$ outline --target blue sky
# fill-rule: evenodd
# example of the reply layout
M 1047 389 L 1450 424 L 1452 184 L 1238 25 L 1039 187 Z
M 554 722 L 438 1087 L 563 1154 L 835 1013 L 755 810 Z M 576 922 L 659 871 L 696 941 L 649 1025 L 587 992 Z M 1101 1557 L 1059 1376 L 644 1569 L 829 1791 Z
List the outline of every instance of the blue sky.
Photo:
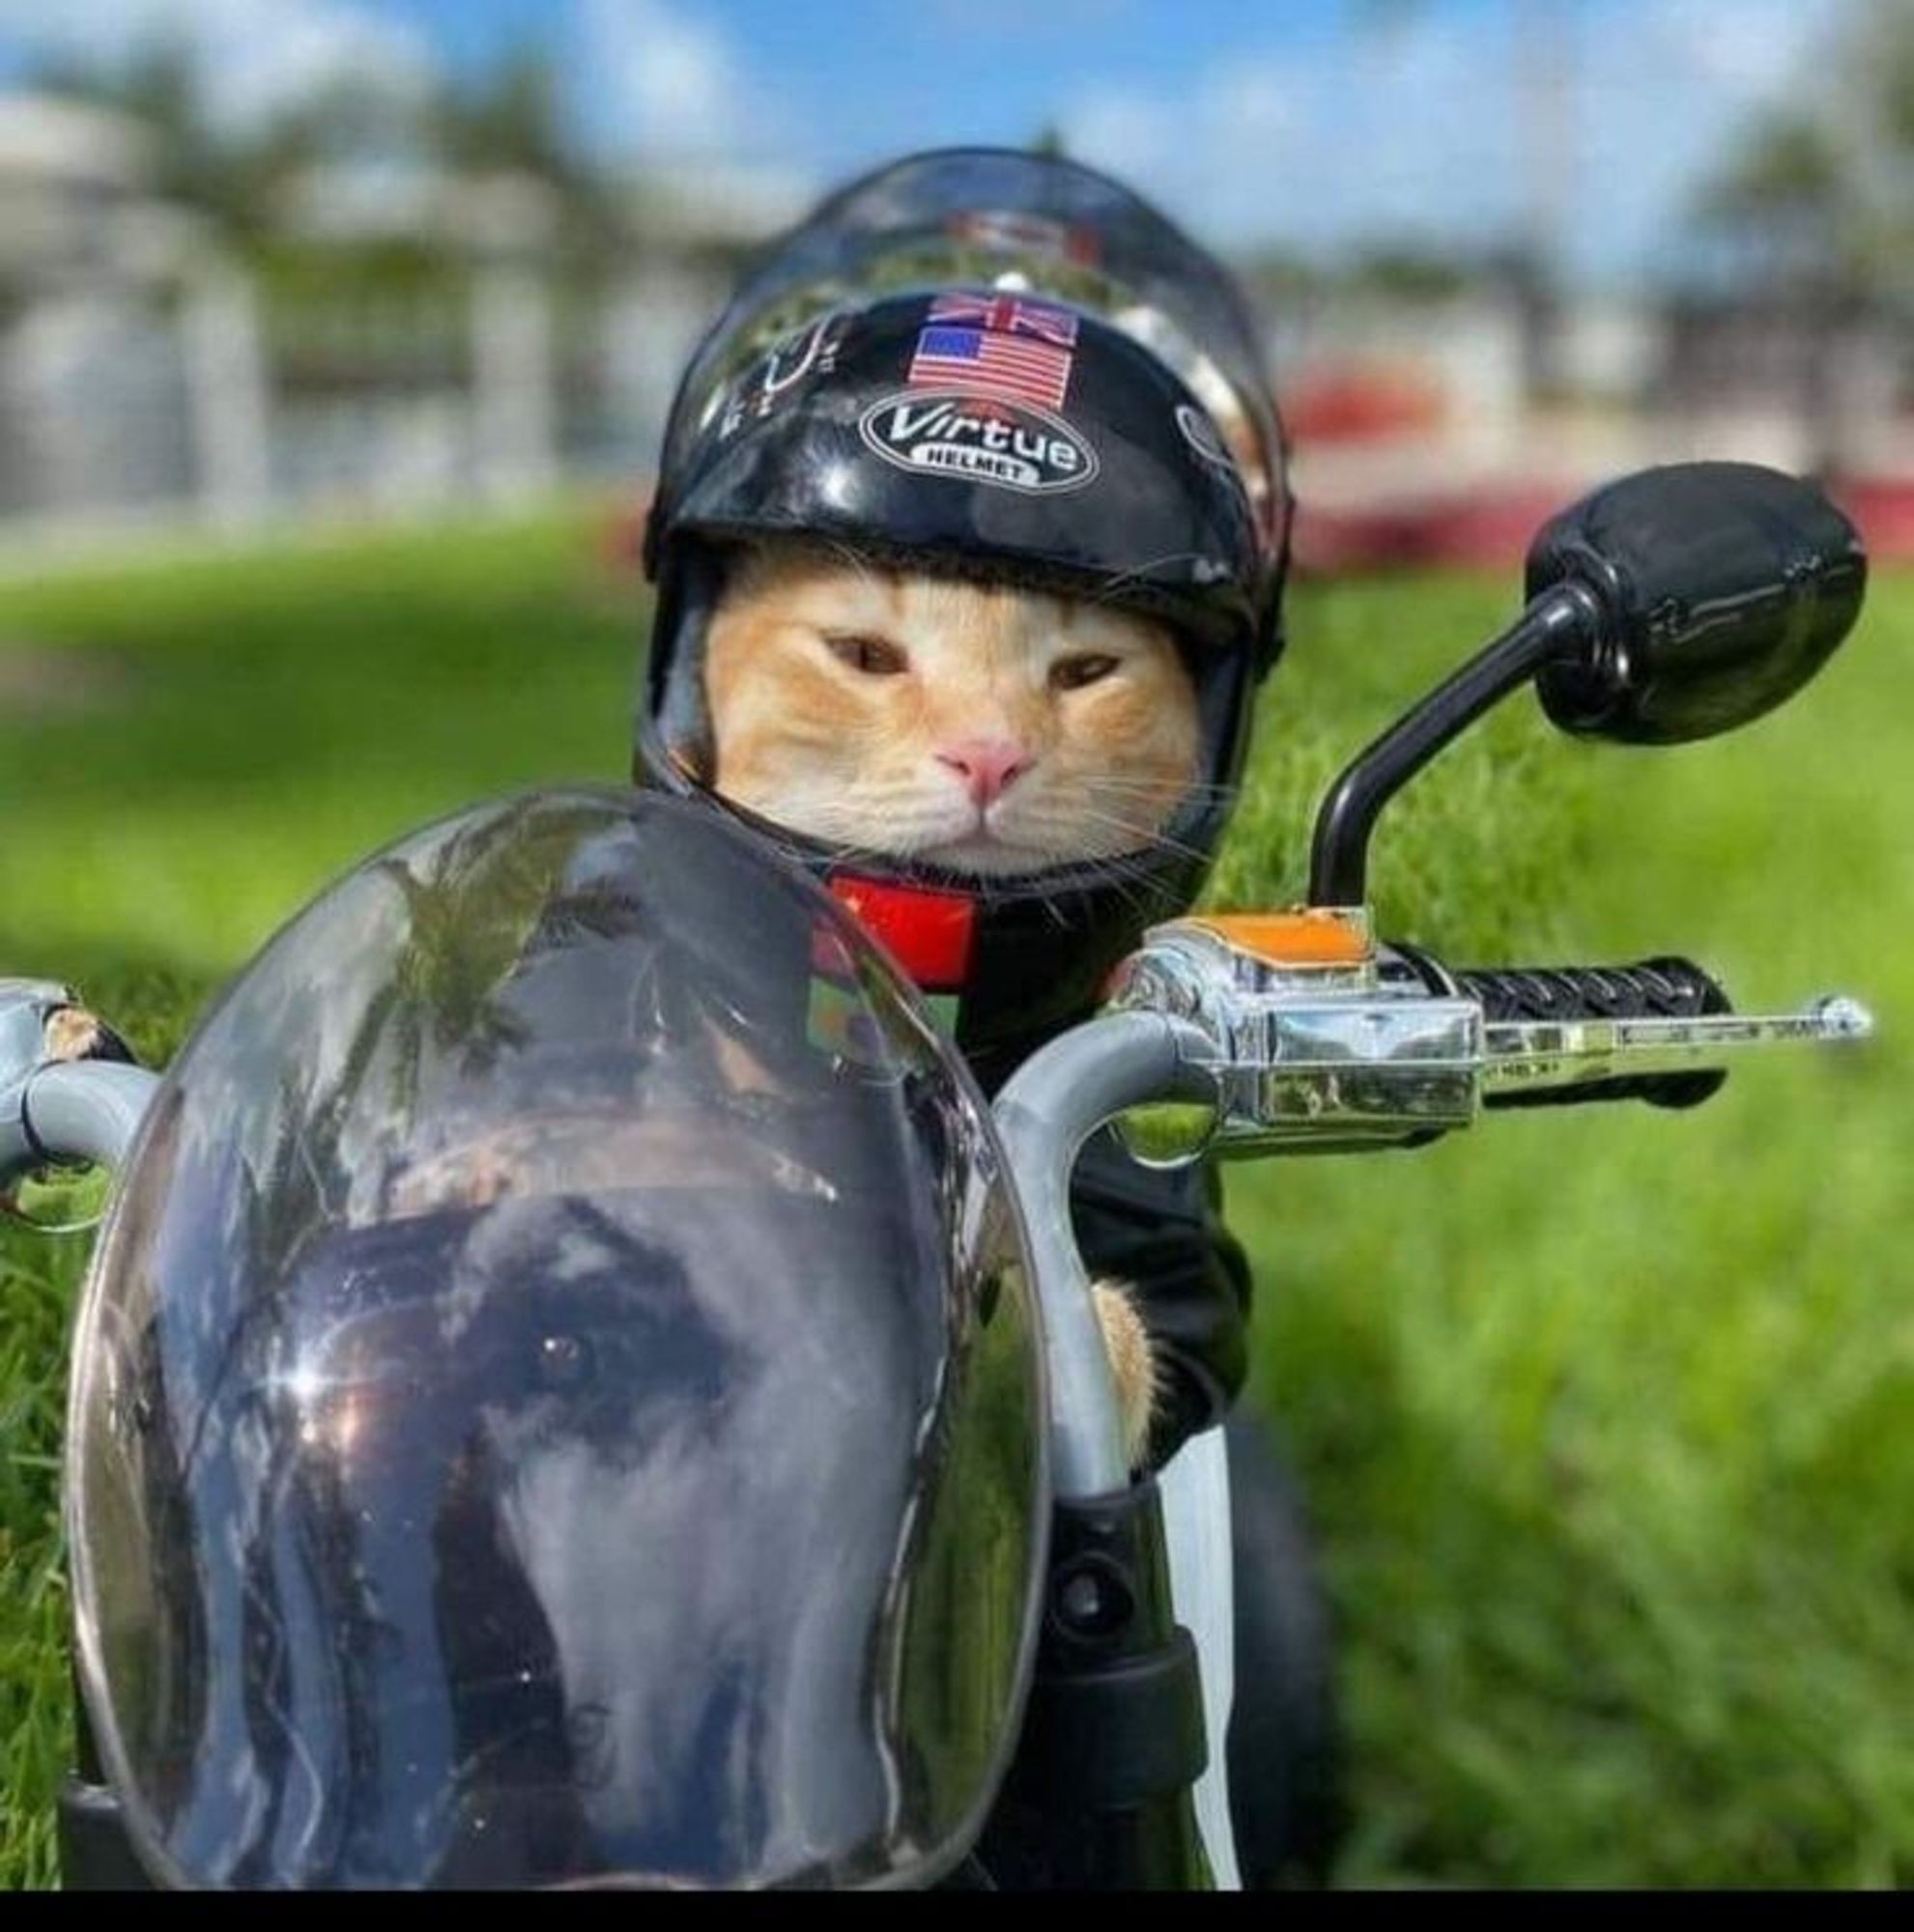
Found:
M 1615 281 L 1673 269 L 1686 246 L 1682 212 L 1742 121 L 1798 87 L 1836 7 L 1785 0 L 847 0 L 825 6 L 757 0 L 0 0 L 0 73 L 17 70 L 36 51 L 83 49 L 109 56 L 160 25 L 190 37 L 224 110 L 243 118 L 316 74 L 475 71 L 525 41 L 551 50 L 580 127 L 599 149 L 664 165 L 744 159 L 774 165 L 820 188 L 839 175 L 911 148 L 959 141 L 1024 141 L 1045 125 L 1061 128 L 1073 152 L 1125 175 L 1208 239 L 1226 244 L 1266 241 L 1322 253 L 1379 239 L 1480 248 L 1545 217 L 1557 223 L 1569 263 L 1585 280 Z

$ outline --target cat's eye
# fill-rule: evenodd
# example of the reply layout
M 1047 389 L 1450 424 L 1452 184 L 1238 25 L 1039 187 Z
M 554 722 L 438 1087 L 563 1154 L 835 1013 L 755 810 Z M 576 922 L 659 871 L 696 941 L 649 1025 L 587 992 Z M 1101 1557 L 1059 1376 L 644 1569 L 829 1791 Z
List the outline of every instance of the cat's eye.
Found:
M 885 639 L 860 634 L 822 633 L 822 640 L 839 660 L 858 671 L 872 675 L 895 675 L 907 671 L 909 661 L 906 652 L 900 647 Z
M 1113 673 L 1119 668 L 1120 660 L 1109 654 L 1075 654 L 1058 660 L 1051 668 L 1049 675 L 1052 686 L 1059 690 L 1073 690 L 1098 682 Z

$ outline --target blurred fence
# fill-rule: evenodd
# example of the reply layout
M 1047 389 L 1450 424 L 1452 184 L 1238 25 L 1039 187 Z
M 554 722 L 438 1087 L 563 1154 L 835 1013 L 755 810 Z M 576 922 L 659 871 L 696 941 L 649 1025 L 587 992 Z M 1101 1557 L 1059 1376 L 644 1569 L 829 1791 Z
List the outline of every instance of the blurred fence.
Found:
M 678 371 L 728 285 L 722 271 L 654 263 L 618 281 L 581 288 L 510 264 L 445 278 L 422 293 L 286 295 L 228 268 L 182 286 L 52 290 L 0 313 L 0 518 L 65 521 L 168 512 L 227 523 L 321 507 L 389 509 L 528 492 L 568 477 L 644 477 L 653 460 Z M 1709 453 L 1865 474 L 1914 473 L 1906 334 L 1881 319 L 1681 305 L 1588 304 L 1537 322 L 1515 301 L 1478 295 L 1430 303 L 1350 300 L 1270 316 L 1270 347 L 1311 498 L 1323 511 L 1390 510 L 1471 491 L 1569 482 L 1630 464 Z
M 536 492 L 566 476 L 646 471 L 683 359 L 729 285 L 741 249 L 789 217 L 790 185 L 722 175 L 653 185 L 629 219 L 646 231 L 643 246 L 582 248 L 552 187 L 528 175 L 310 168 L 285 193 L 271 229 L 242 253 L 208 217 L 154 195 L 150 133 L 128 116 L 48 96 L 0 95 L 0 527 L 111 526 L 136 517 L 237 525 L 325 506 L 379 510 Z
M 655 451 L 674 382 L 702 316 L 723 298 L 721 282 L 651 305 L 640 290 L 581 294 L 526 272 L 499 269 L 422 298 L 353 295 L 288 302 L 233 272 L 185 291 L 127 289 L 44 296 L 0 318 L 0 518 L 69 523 L 168 511 L 228 523 L 322 506 L 393 508 L 536 491 L 564 476 L 645 473 Z
M 561 252 L 550 191 L 520 177 L 441 178 L 417 184 L 399 229 L 355 228 L 350 184 L 315 183 L 301 230 L 244 265 L 192 216 L 149 198 L 133 134 L 42 103 L 23 121 L 1 100 L 0 206 L 0 536 L 150 520 L 233 526 L 322 511 L 377 514 L 534 493 L 567 478 L 647 478 L 679 371 L 751 246 L 791 216 L 791 193 L 740 195 L 691 181 L 655 185 L 628 247 Z M 1602 476 L 1649 463 L 1720 455 L 1865 479 L 1875 499 L 1910 499 L 1896 527 L 1914 529 L 1914 358 L 1902 318 L 1798 300 L 1550 299 L 1531 277 L 1429 295 L 1262 281 L 1245 269 L 1296 443 L 1305 563 L 1504 556 L 1542 504 Z

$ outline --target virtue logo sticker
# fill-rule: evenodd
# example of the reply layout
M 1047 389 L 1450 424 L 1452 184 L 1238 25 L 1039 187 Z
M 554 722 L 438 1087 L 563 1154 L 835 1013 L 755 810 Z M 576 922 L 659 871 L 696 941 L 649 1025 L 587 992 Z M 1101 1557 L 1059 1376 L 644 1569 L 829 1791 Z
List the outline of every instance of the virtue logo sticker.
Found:
M 1060 417 L 1027 404 L 911 390 L 892 394 L 866 410 L 859 423 L 864 442 L 884 461 L 912 473 L 937 474 L 1030 494 L 1059 493 L 1082 487 L 1095 477 L 1100 466 L 1094 448 Z

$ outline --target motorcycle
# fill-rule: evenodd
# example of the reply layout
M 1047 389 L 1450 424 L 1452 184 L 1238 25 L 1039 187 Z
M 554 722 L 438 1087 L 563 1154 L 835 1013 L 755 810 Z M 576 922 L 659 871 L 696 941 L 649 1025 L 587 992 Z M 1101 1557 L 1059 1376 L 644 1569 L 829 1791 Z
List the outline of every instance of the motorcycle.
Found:
M 1720 733 L 1779 705 L 1815 674 L 1856 621 L 1867 571 L 1856 532 L 1812 486 L 1748 466 L 1699 463 L 1626 477 L 1556 518 L 1533 545 L 1522 615 L 1349 764 L 1318 810 L 1306 906 L 1166 923 L 1117 969 L 1102 1011 L 1032 1056 L 988 1106 L 882 948 L 809 877 L 711 810 L 658 794 L 568 788 L 475 807 L 388 846 L 312 902 L 231 985 L 162 1078 L 143 1069 L 63 985 L 0 980 L 0 1184 L 21 1192 L 86 1162 L 117 1175 L 77 1316 L 66 1461 L 81 1759 L 60 1804 L 66 1882 L 183 1886 L 812 1885 L 1189 1888 L 1236 1882 L 1256 1783 L 1295 1743 L 1267 1733 L 1220 1777 L 1231 1700 L 1253 1720 L 1267 1611 L 1231 1558 L 1229 1464 L 1213 1431 L 1151 1477 L 1127 1466 L 1112 1378 L 1070 1214 L 1071 1173 L 1086 1138 L 1111 1122 L 1144 1163 L 1414 1149 L 1503 1109 L 1627 1100 L 1692 1108 L 1751 1052 L 1867 1037 L 1870 1015 L 1848 998 L 1751 1017 L 1697 964 L 1463 970 L 1373 932 L 1364 898 L 1369 839 L 1390 796 L 1495 702 L 1528 684 L 1563 729 L 1645 745 Z

